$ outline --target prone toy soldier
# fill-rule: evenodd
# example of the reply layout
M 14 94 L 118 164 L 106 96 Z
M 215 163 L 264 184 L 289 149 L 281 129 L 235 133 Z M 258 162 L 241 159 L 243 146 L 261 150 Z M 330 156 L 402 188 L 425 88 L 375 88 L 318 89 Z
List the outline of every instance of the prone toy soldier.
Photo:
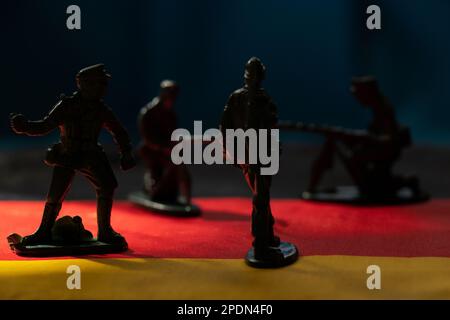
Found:
M 298 257 L 298 252 L 295 246 L 285 242 L 281 242 L 279 237 L 275 236 L 273 228 L 274 224 L 274 218 L 271 211 L 270 202 L 271 175 L 261 175 L 260 171 L 262 164 L 241 164 L 237 166 L 242 170 L 253 196 L 252 225 L 252 233 L 254 237 L 253 248 L 249 252 L 246 258 L 247 263 L 255 267 L 278 267 L 295 262 Z M 246 63 L 244 76 L 245 86 L 231 94 L 222 115 L 220 128 L 225 138 L 227 129 L 246 129 L 263 129 L 270 130 L 276 127 L 277 121 L 277 108 L 268 94 L 261 86 L 265 76 L 266 68 L 258 58 L 254 57 Z M 224 148 L 226 153 L 226 143 L 224 138 Z
M 60 132 L 60 142 L 47 150 L 46 164 L 54 167 L 52 180 L 48 194 L 41 224 L 36 232 L 22 239 L 22 244 L 26 246 L 45 244 L 51 242 L 52 228 L 61 209 L 62 203 L 70 187 L 76 172 L 80 173 L 88 179 L 95 189 L 97 196 L 98 241 L 110 244 L 127 244 L 124 238 L 111 227 L 111 214 L 114 192 L 118 184 L 104 151 L 98 141 L 100 132 L 103 128 L 111 133 L 121 152 L 121 169 L 128 170 L 135 166 L 129 137 L 126 131 L 116 118 L 111 109 L 104 104 L 103 99 L 106 94 L 108 81 L 112 77 L 106 72 L 103 63 L 82 69 L 76 76 L 78 91 L 72 95 L 62 99 L 42 121 L 30 121 L 20 114 L 11 114 L 11 127 L 15 133 L 31 136 L 40 136 L 45 135 L 58 127 Z

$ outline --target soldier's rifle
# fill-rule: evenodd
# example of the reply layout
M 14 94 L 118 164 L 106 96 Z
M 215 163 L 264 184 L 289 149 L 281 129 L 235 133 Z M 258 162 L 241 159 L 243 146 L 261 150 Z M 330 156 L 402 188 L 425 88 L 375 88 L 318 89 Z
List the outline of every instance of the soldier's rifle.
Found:
M 299 132 L 303 132 L 320 134 L 330 138 L 351 143 L 386 144 L 395 145 L 400 148 L 410 146 L 412 143 L 411 133 L 409 127 L 403 126 L 399 128 L 398 132 L 395 136 L 385 135 L 376 135 L 371 133 L 366 130 L 356 129 L 348 129 L 335 126 L 311 124 L 301 122 L 289 121 L 279 121 L 277 128 L 281 130 Z

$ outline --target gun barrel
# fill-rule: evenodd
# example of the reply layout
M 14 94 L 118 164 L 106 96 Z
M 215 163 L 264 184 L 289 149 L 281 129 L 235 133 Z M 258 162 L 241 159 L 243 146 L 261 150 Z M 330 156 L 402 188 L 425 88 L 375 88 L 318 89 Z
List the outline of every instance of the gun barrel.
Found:
M 304 122 L 285 121 L 279 121 L 277 128 L 282 130 L 301 131 L 307 131 L 308 127 L 312 127 L 314 125 L 309 125 L 302 123 Z
M 278 129 L 282 130 L 298 132 L 305 132 L 319 134 L 332 137 L 337 139 L 346 140 L 356 140 L 369 139 L 370 135 L 364 130 L 358 130 L 346 129 L 341 127 L 324 125 L 308 124 L 302 122 L 286 121 L 280 121 L 278 125 Z

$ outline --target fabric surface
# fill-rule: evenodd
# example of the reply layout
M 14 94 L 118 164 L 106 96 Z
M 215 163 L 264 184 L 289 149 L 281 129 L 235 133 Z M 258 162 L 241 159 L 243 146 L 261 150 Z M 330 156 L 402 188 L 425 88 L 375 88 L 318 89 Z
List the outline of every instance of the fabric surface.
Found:
M 28 261 L 0 261 L 0 299 L 195 299 L 323 299 L 450 299 L 450 258 L 394 258 L 343 256 L 307 256 L 300 259 L 297 263 L 286 268 L 271 270 L 251 269 L 240 259 L 91 259 Z M 377 264 L 381 269 L 381 290 L 368 290 L 366 283 L 369 276 L 366 272 L 368 265 Z M 67 268 L 73 265 L 79 266 L 81 270 L 81 290 L 68 290 L 66 284 L 69 276 L 66 272 Z
M 450 200 L 440 199 L 417 205 L 381 207 L 362 207 L 331 204 L 320 204 L 296 200 L 275 200 L 271 204 L 276 220 L 275 230 L 283 240 L 295 243 L 300 249 L 303 255 L 348 255 L 371 256 L 413 257 L 450 257 Z M 194 218 L 177 218 L 149 212 L 126 202 L 116 202 L 112 214 L 113 227 L 125 236 L 129 244 L 130 250 L 124 254 L 103 256 L 101 257 L 144 258 L 242 258 L 251 245 L 250 222 L 251 200 L 244 198 L 204 198 L 194 200 L 203 209 L 203 216 Z M 4 201 L 0 203 L 2 215 L 0 227 L 0 239 L 4 239 L 11 233 L 26 235 L 34 231 L 40 223 L 43 207 L 43 202 L 26 202 Z M 96 234 L 96 211 L 95 202 L 65 202 L 60 215 L 80 215 L 87 229 Z M 5 239 L 0 247 L 0 260 L 22 259 L 11 252 Z
M 31 233 L 40 223 L 43 202 L 0 201 L 2 216 L 0 226 L 0 299 L 349 299 L 450 299 L 450 200 L 440 199 L 417 205 L 380 207 L 362 207 L 311 203 L 294 199 L 272 200 L 272 208 L 277 221 L 275 229 L 282 239 L 297 244 L 302 256 L 294 265 L 276 270 L 258 270 L 246 266 L 243 259 L 251 244 L 250 225 L 251 200 L 246 198 L 201 198 L 194 201 L 203 209 L 203 216 L 195 218 L 177 218 L 149 212 L 126 202 L 116 202 L 113 211 L 113 226 L 127 238 L 130 248 L 128 252 L 115 255 L 36 259 L 22 258 L 11 252 L 5 237 L 14 232 L 24 235 Z M 61 215 L 81 215 L 88 230 L 96 231 L 95 201 L 65 202 Z M 366 285 L 368 265 L 377 265 L 381 267 L 382 290 L 368 290 Z M 67 268 L 70 264 L 79 266 L 82 274 L 82 290 L 67 290 Z

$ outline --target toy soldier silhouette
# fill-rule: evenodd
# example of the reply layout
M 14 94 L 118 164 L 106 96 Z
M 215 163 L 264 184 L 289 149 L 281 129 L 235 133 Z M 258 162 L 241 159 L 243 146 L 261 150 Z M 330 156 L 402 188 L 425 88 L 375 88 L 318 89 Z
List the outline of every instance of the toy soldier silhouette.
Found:
M 129 137 L 126 131 L 116 118 L 111 109 L 104 104 L 103 99 L 107 92 L 108 80 L 112 77 L 106 72 L 103 64 L 97 64 L 81 70 L 76 77 L 78 91 L 71 96 L 65 97 L 60 101 L 56 105 L 44 119 L 39 121 L 30 121 L 20 114 L 11 114 L 11 127 L 15 133 L 31 136 L 40 136 L 45 135 L 58 127 L 60 132 L 60 142 L 48 149 L 45 163 L 54 167 L 52 179 L 46 202 L 41 224 L 36 232 L 22 239 L 22 245 L 29 246 L 43 244 L 51 242 L 52 228 L 61 209 L 62 204 L 77 171 L 88 179 L 95 189 L 97 196 L 98 241 L 111 244 L 126 243 L 125 239 L 118 233 L 114 231 L 111 225 L 111 214 L 114 192 L 118 184 L 104 151 L 98 141 L 99 134 L 103 128 L 111 133 L 120 149 L 121 155 L 121 168 L 126 171 L 135 165 Z
M 261 164 L 241 164 L 240 167 L 253 194 L 252 227 L 252 233 L 254 237 L 253 249 L 249 251 L 246 259 L 249 264 L 256 267 L 278 267 L 292 263 L 298 258 L 298 252 L 294 245 L 280 241 L 279 237 L 275 236 L 273 228 L 274 220 L 270 205 L 270 196 L 271 176 L 260 174 Z M 260 85 L 265 77 L 266 68 L 258 58 L 254 57 L 246 63 L 244 78 L 245 86 L 231 94 L 223 112 L 220 127 L 225 138 L 227 129 L 257 129 L 265 129 L 270 130 L 276 127 L 277 121 L 277 108 L 268 94 Z M 223 143 L 226 154 L 226 140 Z
M 172 134 L 178 125 L 177 117 L 174 105 L 179 94 L 179 87 L 173 80 L 165 80 L 160 83 L 160 93 L 141 109 L 138 118 L 138 127 L 142 140 L 139 149 L 139 153 L 146 169 L 144 176 L 144 190 L 134 192 L 129 195 L 130 201 L 151 211 L 170 215 L 183 217 L 200 215 L 201 211 L 199 207 L 191 203 L 191 176 L 185 164 L 175 165 L 172 161 L 171 156 L 172 150 L 176 143 L 172 141 Z
M 179 93 L 179 87 L 174 81 L 168 80 L 163 80 L 160 85 L 160 95 L 156 97 L 146 106 L 141 110 L 138 120 L 138 126 L 143 140 L 140 147 L 140 154 L 146 166 L 147 171 L 144 177 L 144 187 L 145 191 L 151 200 L 166 203 L 177 203 L 188 205 L 191 203 L 191 182 L 190 175 L 185 165 L 174 165 L 171 160 L 171 153 L 174 142 L 171 141 L 172 132 L 177 129 L 177 117 L 174 109 L 174 105 Z
M 393 167 L 401 156 L 403 149 L 411 145 L 412 141 L 409 128 L 401 125 L 397 121 L 394 109 L 380 90 L 376 78 L 369 76 L 352 78 L 351 92 L 361 105 L 369 107 L 373 115 L 371 122 L 366 130 L 355 130 L 333 127 L 299 123 L 283 122 L 278 126 L 282 129 L 290 129 L 301 131 L 319 133 L 325 135 L 326 139 L 319 155 L 313 163 L 310 180 L 307 191 L 303 193 L 303 197 L 307 199 L 325 201 L 366 202 L 411 202 L 424 200 L 428 197 L 420 190 L 418 178 L 414 176 L 401 175 L 393 173 Z M 338 187 L 333 191 L 327 189 L 321 191 L 318 186 L 325 172 L 333 167 L 335 156 L 341 161 L 352 179 L 356 188 Z M 400 190 L 409 190 L 406 194 L 400 194 Z

